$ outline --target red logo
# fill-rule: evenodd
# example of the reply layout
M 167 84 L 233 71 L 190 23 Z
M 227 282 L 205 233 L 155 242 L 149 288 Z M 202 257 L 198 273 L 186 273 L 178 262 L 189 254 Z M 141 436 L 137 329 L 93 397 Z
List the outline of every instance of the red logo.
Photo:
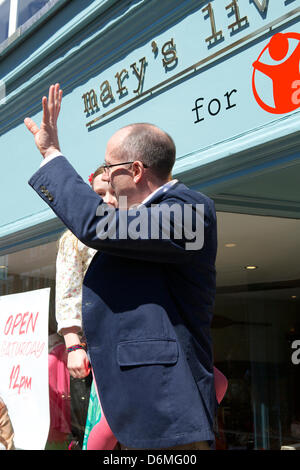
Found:
M 255 99 L 261 108 L 268 112 L 275 114 L 284 114 L 292 111 L 296 109 L 300 106 L 300 34 L 296 33 L 277 33 L 271 39 L 265 48 L 263 49 L 258 58 L 253 64 L 254 69 L 252 79 L 252 87 Z M 261 72 L 272 80 L 273 89 L 274 107 L 270 106 L 264 102 L 262 89 L 258 94 L 256 79 L 257 71 Z M 259 59 L 265 60 L 265 56 L 261 56 L 268 53 L 273 63 L 272 65 L 263 62 Z M 299 42 L 291 53 L 292 48 L 289 39 L 295 39 Z

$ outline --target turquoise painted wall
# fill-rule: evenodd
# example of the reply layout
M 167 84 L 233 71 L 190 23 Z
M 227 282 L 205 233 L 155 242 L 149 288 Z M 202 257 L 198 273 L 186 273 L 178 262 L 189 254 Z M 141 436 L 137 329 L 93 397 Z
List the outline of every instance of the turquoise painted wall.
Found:
M 64 91 L 63 103 L 59 124 L 61 149 L 84 179 L 103 161 L 106 141 L 118 128 L 132 122 L 153 122 L 172 134 L 177 146 L 177 158 L 175 174 L 191 185 L 217 195 L 231 184 L 251 184 L 252 175 L 269 175 L 274 169 L 299 167 L 299 107 L 291 112 L 279 115 L 266 112 L 255 101 L 252 89 L 253 63 L 276 32 L 291 32 L 300 34 L 300 0 L 279 0 L 267 2 L 260 0 L 222 0 L 200 1 L 193 0 L 87 1 L 71 0 L 22 42 L 18 41 L 0 56 L 0 78 L 6 85 L 7 96 L 0 106 L 0 136 L 1 182 L 0 238 L 54 218 L 53 214 L 27 185 L 27 180 L 38 167 L 41 160 L 32 138 L 22 123 L 27 114 L 41 123 L 41 98 L 51 83 L 59 81 Z M 272 105 L 272 81 L 257 73 L 256 85 L 264 100 Z M 83 96 L 91 90 L 95 91 L 99 107 L 86 114 Z M 213 18 L 217 32 L 222 30 L 221 39 L 210 44 L 206 39 L 211 36 Z M 117 91 L 121 84 L 115 76 L 124 70 L 122 84 L 127 89 L 121 94 Z M 298 44 L 297 39 L 290 39 L 289 55 L 293 53 Z M 100 96 L 103 91 L 108 96 L 109 84 L 111 97 L 102 102 Z M 230 24 L 246 17 L 239 26 L 231 29 Z M 143 69 L 144 81 L 138 79 Z M 163 59 L 171 62 L 164 67 Z M 94 125 L 85 126 L 96 118 Z

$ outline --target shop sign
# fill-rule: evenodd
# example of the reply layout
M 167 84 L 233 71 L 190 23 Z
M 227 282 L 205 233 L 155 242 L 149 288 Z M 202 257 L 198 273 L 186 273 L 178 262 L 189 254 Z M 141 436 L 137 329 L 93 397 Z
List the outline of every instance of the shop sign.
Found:
M 147 45 L 142 48 L 142 55 L 136 55 L 135 60 L 127 63 L 123 62 L 108 70 L 102 74 L 95 86 L 85 91 L 82 96 L 82 109 L 88 121 L 85 126 L 90 129 L 107 119 L 131 109 L 134 104 L 147 98 L 154 96 L 163 89 L 178 84 L 184 79 L 194 77 L 205 67 L 241 49 L 277 26 L 288 22 L 300 13 L 300 6 L 296 7 L 296 1 L 278 0 L 271 2 L 264 0 L 252 0 L 248 2 L 237 0 L 213 0 L 203 4 L 196 13 L 197 21 L 192 23 L 197 25 L 197 30 L 188 24 L 182 24 L 181 29 L 186 28 L 186 35 L 177 39 L 175 29 L 171 30 L 169 37 L 155 38 Z M 238 90 L 235 85 L 223 90 L 222 96 L 199 97 L 194 100 L 194 123 L 204 122 L 205 116 L 214 117 L 237 106 L 236 97 Z M 293 81 L 296 106 L 286 112 L 298 107 L 300 103 L 300 83 Z M 263 108 L 261 100 L 253 77 L 253 91 L 257 103 Z M 250 64 L 248 80 L 251 87 L 252 71 L 254 77 L 256 69 L 252 67 L 253 60 Z M 159 75 L 162 79 L 154 83 Z M 289 37 L 294 38 L 296 33 L 292 33 Z M 273 113 L 270 106 L 266 111 Z M 278 113 L 283 111 L 279 106 Z
M 14 429 L 14 443 L 16 448 L 27 450 L 40 450 L 44 449 L 48 436 L 50 420 L 49 413 L 48 357 L 48 319 L 50 288 L 9 295 L 0 297 L 0 368 L 1 372 L 0 395 L 6 406 Z
M 300 34 L 296 33 L 276 33 L 271 39 L 259 55 L 258 59 L 253 64 L 252 88 L 254 96 L 260 107 L 267 112 L 274 114 L 283 114 L 288 113 L 298 108 L 300 104 Z M 272 79 L 274 106 L 267 105 L 257 91 L 255 78 L 258 71 Z M 298 45 L 289 55 L 290 41 L 294 39 Z M 267 63 L 262 60 L 262 56 L 269 54 L 273 62 L 272 64 Z

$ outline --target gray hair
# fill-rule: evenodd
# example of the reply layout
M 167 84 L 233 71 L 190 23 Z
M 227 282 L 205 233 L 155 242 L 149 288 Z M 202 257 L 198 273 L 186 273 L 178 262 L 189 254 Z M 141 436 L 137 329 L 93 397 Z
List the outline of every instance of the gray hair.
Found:
M 170 175 L 175 162 L 176 152 L 175 144 L 172 138 L 165 132 L 156 126 L 148 123 L 138 123 L 125 126 L 129 129 L 129 133 L 123 141 L 122 150 L 123 157 L 129 160 L 139 160 L 149 167 L 153 171 L 154 175 L 160 179 L 167 179 Z

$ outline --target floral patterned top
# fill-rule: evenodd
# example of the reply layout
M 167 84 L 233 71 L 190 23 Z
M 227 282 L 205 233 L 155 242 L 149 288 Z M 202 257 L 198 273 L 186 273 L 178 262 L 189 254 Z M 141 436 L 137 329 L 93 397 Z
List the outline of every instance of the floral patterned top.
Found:
M 56 263 L 56 311 L 57 331 L 61 335 L 61 329 L 75 326 L 78 327 L 78 332 L 82 332 L 82 285 L 85 274 L 93 257 L 97 251 L 86 246 L 79 240 L 68 229 L 60 239 Z
M 14 444 L 14 432 L 7 408 L 4 402 L 0 396 L 0 450 L 13 450 L 15 449 Z

